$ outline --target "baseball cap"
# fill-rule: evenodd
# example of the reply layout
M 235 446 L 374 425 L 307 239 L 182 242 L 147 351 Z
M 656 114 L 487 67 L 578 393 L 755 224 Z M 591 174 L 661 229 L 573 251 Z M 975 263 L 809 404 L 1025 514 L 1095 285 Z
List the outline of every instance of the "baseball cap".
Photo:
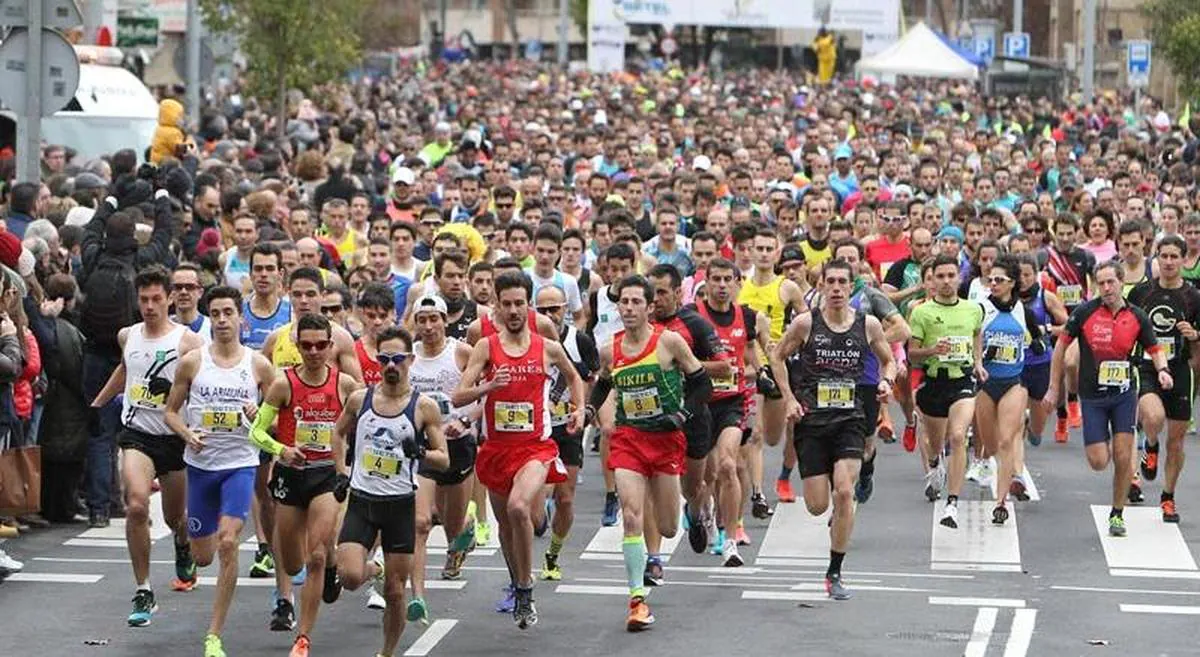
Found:
M 805 258 L 803 252 L 798 246 L 788 246 L 782 249 L 779 261 L 780 268 L 790 263 L 796 263 L 794 262 L 805 263 Z
M 955 226 L 945 226 L 938 234 L 938 238 L 939 240 L 948 238 L 953 239 L 960 243 L 960 244 L 964 242 L 964 235 L 962 230 Z
M 411 186 L 415 183 L 415 174 L 410 168 L 402 166 L 396 169 L 392 176 L 391 181 L 393 185 L 400 183 Z
M 692 162 L 692 170 L 708 171 L 712 165 L 711 159 L 705 155 L 697 155 Z
M 446 303 L 441 297 L 431 294 L 427 294 L 418 299 L 414 307 L 413 312 L 414 317 L 418 314 L 424 311 L 433 310 L 439 312 L 444 316 L 448 314 Z

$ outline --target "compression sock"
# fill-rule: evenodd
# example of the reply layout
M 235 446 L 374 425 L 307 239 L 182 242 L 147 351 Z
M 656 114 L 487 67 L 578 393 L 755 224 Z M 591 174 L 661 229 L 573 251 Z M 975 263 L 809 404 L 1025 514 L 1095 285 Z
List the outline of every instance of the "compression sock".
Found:
M 832 578 L 841 574 L 841 568 L 845 557 L 845 553 L 832 550 L 830 552 L 830 562 L 826 574 L 826 578 Z
M 561 537 L 552 532 L 548 553 L 555 556 L 559 555 L 567 537 Z
M 644 537 L 639 535 L 624 538 L 622 548 L 624 564 L 631 596 L 645 596 L 643 576 L 647 559 L 647 550 Z
M 455 538 L 450 547 L 450 551 L 457 552 L 465 551 L 470 548 L 471 544 L 475 537 L 475 529 L 473 523 L 464 528 Z

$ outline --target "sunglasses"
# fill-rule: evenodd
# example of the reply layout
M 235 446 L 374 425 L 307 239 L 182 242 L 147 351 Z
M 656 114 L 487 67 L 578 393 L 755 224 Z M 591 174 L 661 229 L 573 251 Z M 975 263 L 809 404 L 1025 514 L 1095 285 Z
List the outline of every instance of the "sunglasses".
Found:
M 329 340 L 321 340 L 319 341 L 299 341 L 298 345 L 302 351 L 321 351 L 329 348 L 332 342 Z
M 556 312 L 565 308 L 565 304 L 557 304 L 555 305 L 548 305 L 538 306 L 536 309 L 538 313 L 546 314 Z
M 326 305 L 321 307 L 322 314 L 332 314 L 337 313 L 343 310 L 342 305 Z
M 1010 283 L 1013 282 L 1013 279 L 1003 276 L 992 276 L 988 278 L 989 283 L 994 284 Z
M 881 216 L 880 219 L 882 221 L 889 224 L 899 224 L 905 222 L 905 217 L 901 216 Z
M 512 203 L 496 203 L 495 205 L 497 209 L 512 209 L 515 205 Z
M 195 284 L 178 284 L 173 286 L 175 289 L 187 292 L 190 291 L 197 291 L 202 289 L 202 286 Z
M 391 364 L 398 366 L 413 354 L 407 353 L 395 353 L 391 354 L 379 352 L 376 357 L 376 361 L 382 366 L 385 367 Z

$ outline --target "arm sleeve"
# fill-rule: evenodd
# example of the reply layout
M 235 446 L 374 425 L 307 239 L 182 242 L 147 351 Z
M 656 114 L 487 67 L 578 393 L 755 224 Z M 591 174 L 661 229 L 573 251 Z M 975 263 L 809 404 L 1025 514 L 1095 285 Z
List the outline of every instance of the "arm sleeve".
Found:
M 713 326 L 695 311 L 685 312 L 680 314 L 680 318 L 692 335 L 694 342 L 694 353 L 699 360 L 704 361 L 712 360 L 723 351 Z
M 898 310 L 894 303 L 882 292 L 874 288 L 867 288 L 867 297 L 870 302 L 871 312 L 878 319 L 882 320 L 892 316 L 898 314 Z
M 171 251 L 170 246 L 174 231 L 174 217 L 170 200 L 167 196 L 163 195 L 154 200 L 155 218 L 151 238 L 148 244 L 139 248 L 138 257 L 141 265 L 160 263 L 171 269 L 175 266 L 175 258 Z
M 593 387 L 589 397 L 587 405 L 598 410 L 607 399 L 609 393 L 613 387 L 611 377 L 605 377 L 601 376 Z
M 923 306 L 918 306 L 913 309 L 909 319 L 910 330 L 912 339 L 916 339 L 919 343 L 924 343 L 925 335 L 925 328 L 923 324 L 923 318 L 925 314 L 923 311 Z
M 1158 344 L 1156 335 L 1152 324 L 1147 314 L 1138 307 L 1132 307 L 1133 311 L 1139 322 L 1139 328 L 1138 341 L 1148 354 L 1160 348 Z
M 752 343 L 757 340 L 757 313 L 747 305 L 742 305 L 741 308 L 743 314 L 744 322 L 746 330 L 747 342 Z
M 271 437 L 268 431 L 278 414 L 278 408 L 265 403 L 260 405 L 250 432 L 250 441 L 261 450 L 273 456 L 278 456 L 284 451 L 284 445 Z
M 711 379 L 703 367 L 694 372 L 685 374 L 684 386 L 685 400 L 685 409 L 697 409 L 707 404 L 711 397 L 713 389 Z
M 81 244 L 81 261 L 84 269 L 79 277 L 79 284 L 81 288 L 94 268 L 99 255 L 103 249 L 105 226 L 107 219 L 114 211 L 113 206 L 106 200 L 100 203 L 92 218 L 84 227 L 84 233 Z
M 598 350 L 594 340 L 589 336 L 580 334 L 577 338 L 582 364 L 583 366 L 580 372 L 582 377 L 587 378 L 599 371 L 600 367 L 600 360 Z

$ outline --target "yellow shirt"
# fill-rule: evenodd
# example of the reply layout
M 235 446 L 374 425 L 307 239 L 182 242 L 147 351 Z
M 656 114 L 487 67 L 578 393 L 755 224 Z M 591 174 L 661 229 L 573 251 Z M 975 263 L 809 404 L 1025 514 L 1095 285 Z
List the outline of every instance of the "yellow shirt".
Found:
M 293 329 L 294 323 L 290 322 L 282 326 L 273 346 L 271 357 L 272 362 L 277 368 L 296 367 L 302 364 L 302 358 L 299 350 L 291 333 Z
M 785 328 L 785 317 L 786 307 L 781 298 L 780 292 L 782 284 L 785 279 L 783 276 L 777 276 L 765 285 L 756 285 L 751 278 L 747 278 L 743 283 L 737 299 L 737 303 L 749 306 L 753 311 L 765 313 L 770 321 L 770 340 L 774 342 L 781 339 Z

